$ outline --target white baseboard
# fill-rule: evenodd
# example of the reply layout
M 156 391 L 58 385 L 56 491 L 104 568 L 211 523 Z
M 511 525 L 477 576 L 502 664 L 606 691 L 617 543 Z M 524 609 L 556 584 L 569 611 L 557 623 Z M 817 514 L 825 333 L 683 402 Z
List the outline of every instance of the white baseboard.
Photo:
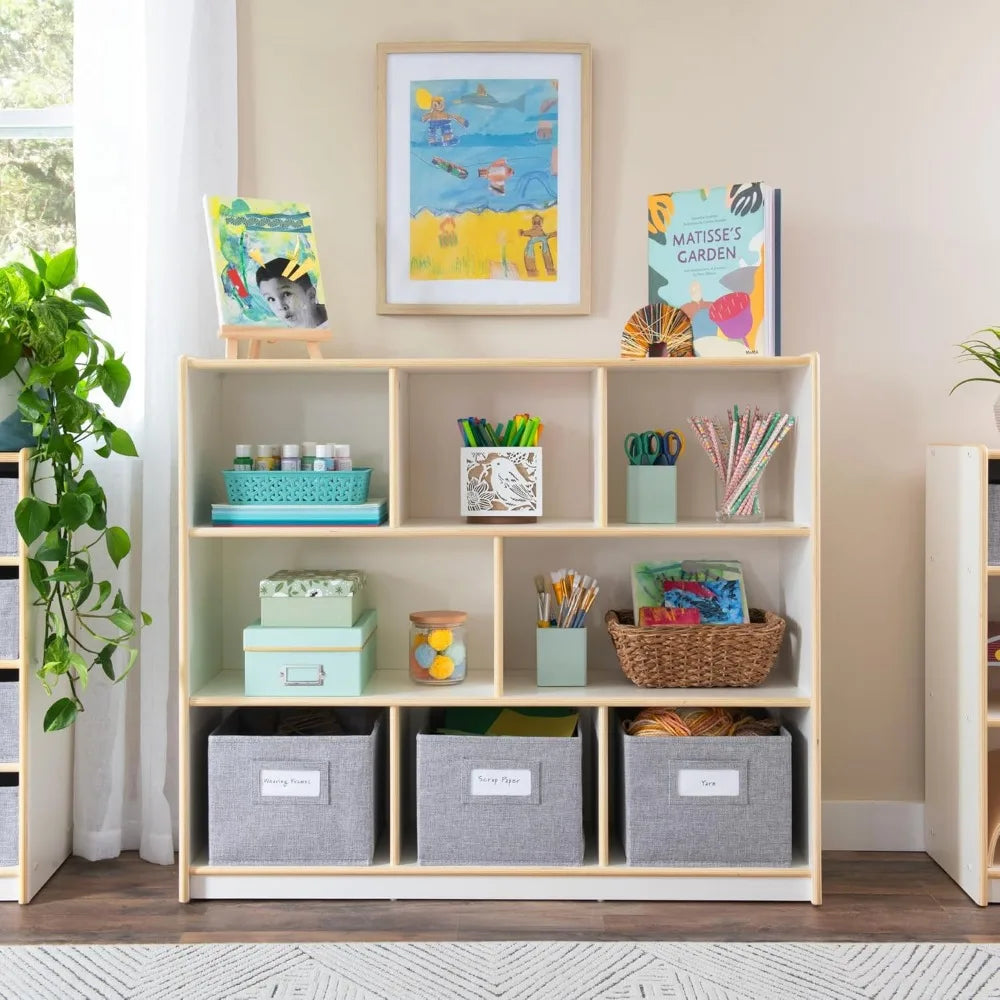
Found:
M 924 826 L 924 806 L 922 802 L 900 801 L 824 801 L 823 806 L 823 850 L 881 851 L 925 851 Z

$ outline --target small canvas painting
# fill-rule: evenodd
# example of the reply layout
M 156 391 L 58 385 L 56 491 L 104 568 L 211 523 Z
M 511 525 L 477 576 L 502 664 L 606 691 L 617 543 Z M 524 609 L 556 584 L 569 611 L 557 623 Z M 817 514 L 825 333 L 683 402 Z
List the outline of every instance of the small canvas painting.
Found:
M 205 205 L 220 325 L 247 325 L 301 328 L 327 327 L 327 313 L 311 213 L 308 207 L 299 203 L 248 198 L 205 197 Z
M 471 80 L 411 80 L 410 191 L 410 278 L 417 281 L 456 280 L 555 281 L 558 269 L 558 80 L 545 79 L 493 79 Z
M 742 589 L 739 580 L 716 580 L 698 581 L 664 581 L 663 586 L 664 609 L 689 609 L 697 612 L 699 624 L 743 624 Z

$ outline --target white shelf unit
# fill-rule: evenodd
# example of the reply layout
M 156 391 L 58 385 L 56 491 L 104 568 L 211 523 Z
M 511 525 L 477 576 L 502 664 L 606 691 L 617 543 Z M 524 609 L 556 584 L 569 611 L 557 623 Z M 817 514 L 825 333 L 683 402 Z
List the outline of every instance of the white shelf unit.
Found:
M 45 713 L 51 702 L 32 669 L 32 638 L 35 615 L 27 567 L 27 550 L 19 538 L 17 554 L 0 556 L 0 573 L 18 578 L 19 622 L 18 659 L 0 661 L 0 670 L 7 679 L 18 681 L 19 756 L 17 761 L 0 764 L 0 772 L 18 784 L 18 865 L 0 868 L 0 900 L 28 904 L 70 854 L 72 842 L 72 801 L 73 745 L 71 732 L 45 733 L 42 728 Z M 18 479 L 20 499 L 29 493 L 30 451 L 0 452 L 0 475 Z
M 1000 565 L 988 564 L 988 487 L 992 468 L 1000 477 L 1000 452 L 979 444 L 929 445 L 926 456 L 925 697 L 925 836 L 928 853 L 979 906 L 1000 901 L 1000 850 L 994 845 L 1000 833 L 1000 756 L 992 753 L 1000 750 L 1000 662 L 990 666 L 987 659 L 988 622 L 1000 620 Z
M 506 359 L 181 360 L 179 417 L 180 719 L 179 898 L 473 898 L 821 900 L 818 363 L 817 356 L 728 360 Z M 416 863 L 410 781 L 415 723 L 429 708 L 447 706 L 568 705 L 593 714 L 596 727 L 593 819 L 585 864 L 574 868 L 427 867 Z M 793 865 L 786 868 L 639 868 L 624 863 L 612 814 L 610 751 L 616 709 L 652 706 L 754 706 L 778 713 L 795 736 Z M 238 706 L 295 705 L 384 706 L 389 712 L 388 824 L 373 866 L 360 868 L 211 866 L 207 860 L 206 737 L 225 712 Z M 630 606 L 629 565 L 659 555 L 665 558 L 741 558 L 752 602 L 786 616 L 789 634 L 771 678 L 754 689 L 641 689 L 621 673 L 602 619 L 606 609 Z M 379 620 L 377 671 L 361 698 L 256 698 L 243 695 L 242 629 L 258 613 L 257 581 L 277 569 L 319 565 L 365 568 Z M 713 471 L 691 433 L 680 465 L 677 525 L 626 525 L 624 433 L 651 426 L 682 427 L 690 414 L 721 416 L 733 403 L 786 410 L 798 419 L 765 475 L 765 522 L 754 524 L 715 523 Z M 350 442 L 355 464 L 373 466 L 371 495 L 389 498 L 389 523 L 376 528 L 310 527 L 227 528 L 210 526 L 210 505 L 225 498 L 220 470 L 230 466 L 234 443 L 298 441 L 319 435 Z M 545 516 L 534 524 L 471 525 L 459 518 L 459 415 L 480 414 L 498 418 L 526 410 L 544 417 Z M 567 564 L 599 577 L 602 590 L 588 634 L 589 678 L 584 688 L 537 688 L 534 681 L 534 575 Z M 448 605 L 469 611 L 469 676 L 463 684 L 438 688 L 413 685 L 407 674 L 408 613 Z

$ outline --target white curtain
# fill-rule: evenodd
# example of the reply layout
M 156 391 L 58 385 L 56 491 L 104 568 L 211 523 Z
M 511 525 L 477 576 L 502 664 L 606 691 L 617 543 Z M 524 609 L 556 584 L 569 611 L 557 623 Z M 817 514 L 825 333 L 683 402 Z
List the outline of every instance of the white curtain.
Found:
M 97 290 L 109 304 L 113 318 L 102 325 L 102 333 L 123 353 L 134 378 L 130 395 L 115 419 L 134 435 L 141 459 L 96 460 L 95 469 L 109 496 L 110 520 L 128 529 L 134 544 L 119 579 L 131 607 L 149 611 L 155 623 L 143 633 L 138 664 L 127 681 L 116 686 L 96 678 L 84 696 L 86 710 L 77 724 L 75 738 L 74 852 L 92 860 L 136 848 L 146 860 L 170 864 L 176 841 L 177 496 L 176 491 L 177 358 L 182 354 L 201 356 L 220 354 L 201 201 L 204 193 L 234 194 L 237 181 L 237 133 L 235 0 L 75 0 L 74 139 L 80 280 Z

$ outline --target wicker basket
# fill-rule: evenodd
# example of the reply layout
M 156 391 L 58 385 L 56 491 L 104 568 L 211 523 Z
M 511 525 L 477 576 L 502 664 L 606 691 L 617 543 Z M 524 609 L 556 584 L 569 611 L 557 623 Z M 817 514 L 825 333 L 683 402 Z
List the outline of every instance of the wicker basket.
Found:
M 677 625 L 654 627 L 635 627 L 632 611 L 608 611 L 605 620 L 624 674 L 637 686 L 653 688 L 755 687 L 765 680 L 774 665 L 786 627 L 785 620 L 772 612 L 750 609 L 750 623 L 738 625 Z

